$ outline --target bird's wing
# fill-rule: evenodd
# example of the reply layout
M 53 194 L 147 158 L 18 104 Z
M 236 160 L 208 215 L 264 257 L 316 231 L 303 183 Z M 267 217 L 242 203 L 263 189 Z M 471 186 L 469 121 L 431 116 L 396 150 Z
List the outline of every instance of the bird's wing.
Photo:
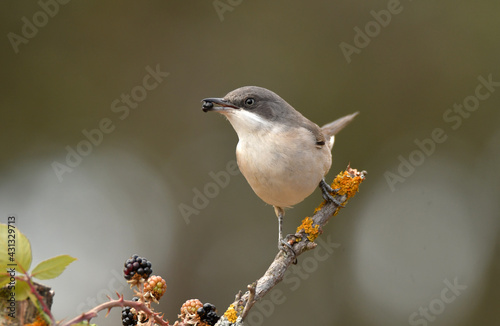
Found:
M 325 145 L 328 141 L 328 139 L 326 139 L 324 134 L 319 126 L 309 120 L 305 119 L 304 119 L 302 125 L 301 123 L 301 127 L 302 127 L 309 131 L 313 136 L 315 141 L 315 145 L 320 148 Z

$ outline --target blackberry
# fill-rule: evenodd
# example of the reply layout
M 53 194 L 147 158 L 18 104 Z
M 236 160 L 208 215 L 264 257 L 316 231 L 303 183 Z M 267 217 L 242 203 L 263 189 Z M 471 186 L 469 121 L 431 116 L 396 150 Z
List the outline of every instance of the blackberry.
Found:
M 130 309 L 132 309 L 129 307 L 124 307 L 122 310 L 122 325 L 125 326 L 134 326 L 137 324 L 136 315 L 133 314 Z
M 167 287 L 166 282 L 161 276 L 156 276 L 152 275 L 154 276 L 149 277 L 145 283 L 144 284 L 144 290 L 145 292 L 149 292 L 156 300 L 158 300 L 162 297 L 165 292 Z
M 219 317 L 215 311 L 210 311 L 207 315 L 206 320 L 205 320 L 208 324 L 212 326 L 216 324 L 220 317 Z
M 207 312 L 212 311 L 216 311 L 216 307 L 213 304 L 209 303 L 205 303 L 203 306 L 204 310 Z
M 138 278 L 142 278 L 146 279 L 152 274 L 152 270 L 151 263 L 145 258 L 139 257 L 138 255 L 134 255 L 126 261 L 124 265 L 124 277 L 126 280 L 130 280 L 135 277 Z
M 133 313 L 132 312 L 130 307 L 124 307 L 122 310 L 122 325 L 125 326 L 133 326 L 137 325 L 137 315 Z M 138 301 L 139 298 L 137 297 L 133 297 L 132 300 L 134 301 Z
M 215 306 L 214 305 L 209 303 L 205 303 L 202 307 L 197 310 L 197 314 L 199 315 L 201 321 L 203 321 L 212 326 L 216 324 L 220 317 L 217 315 Z
M 202 303 L 197 299 L 191 299 L 189 300 L 188 300 L 182 305 L 181 310 L 181 316 L 192 315 L 196 313 L 199 308 L 202 308 Z

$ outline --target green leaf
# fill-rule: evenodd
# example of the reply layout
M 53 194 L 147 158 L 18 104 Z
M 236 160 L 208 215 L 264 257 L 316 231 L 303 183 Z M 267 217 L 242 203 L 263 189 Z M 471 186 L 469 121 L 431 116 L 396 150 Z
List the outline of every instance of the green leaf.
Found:
M 61 256 L 54 257 L 47 260 L 43 261 L 36 266 L 31 273 L 32 277 L 34 277 L 41 280 L 52 279 L 60 275 L 69 264 L 77 259 L 67 255 L 59 255 Z
M 29 286 L 27 282 L 20 280 L 16 280 L 15 289 L 15 300 L 17 301 L 21 301 L 26 300 L 31 293 L 30 287 Z
M 0 224 L 0 270 L 4 270 L 10 267 L 16 267 L 17 272 L 21 272 L 21 270 L 28 271 L 31 265 L 32 259 L 31 245 L 29 241 L 24 234 L 23 234 L 16 228 L 14 224 Z M 16 266 L 11 264 L 18 264 Z
M 32 254 L 31 245 L 27 237 L 23 234 L 16 228 L 16 250 L 15 259 L 19 266 L 21 266 L 24 271 L 28 272 L 31 266 L 32 260 Z

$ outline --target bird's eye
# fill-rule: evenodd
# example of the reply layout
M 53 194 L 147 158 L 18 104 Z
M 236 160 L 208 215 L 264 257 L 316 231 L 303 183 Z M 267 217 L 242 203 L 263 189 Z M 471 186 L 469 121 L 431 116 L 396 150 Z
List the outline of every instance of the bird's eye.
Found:
M 256 101 L 252 98 L 248 98 L 245 100 L 245 104 L 249 106 L 253 105 L 255 102 Z

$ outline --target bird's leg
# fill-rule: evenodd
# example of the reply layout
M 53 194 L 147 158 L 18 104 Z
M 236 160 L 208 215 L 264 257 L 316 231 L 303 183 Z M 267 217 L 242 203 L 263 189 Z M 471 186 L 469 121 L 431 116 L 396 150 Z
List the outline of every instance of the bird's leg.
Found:
M 295 262 L 297 260 L 296 255 L 292 246 L 288 242 L 283 239 L 283 233 L 282 228 L 284 213 L 284 209 L 280 207 L 276 206 L 274 206 L 275 212 L 278 218 L 279 226 L 279 230 L 278 249 L 280 250 L 284 250 L 285 252 L 284 247 L 289 248 L 295 258 Z
M 282 241 L 285 241 L 283 240 L 282 223 L 283 225 L 284 210 L 280 207 L 274 206 L 275 211 L 277 218 L 278 216 L 279 228 L 279 246 Z
M 319 186 L 322 191 L 322 195 L 325 200 L 328 201 L 332 202 L 338 205 L 339 206 L 343 207 L 342 203 L 340 202 L 332 196 L 332 193 L 335 194 L 340 190 L 338 189 L 334 189 L 323 179 L 320 181 Z

